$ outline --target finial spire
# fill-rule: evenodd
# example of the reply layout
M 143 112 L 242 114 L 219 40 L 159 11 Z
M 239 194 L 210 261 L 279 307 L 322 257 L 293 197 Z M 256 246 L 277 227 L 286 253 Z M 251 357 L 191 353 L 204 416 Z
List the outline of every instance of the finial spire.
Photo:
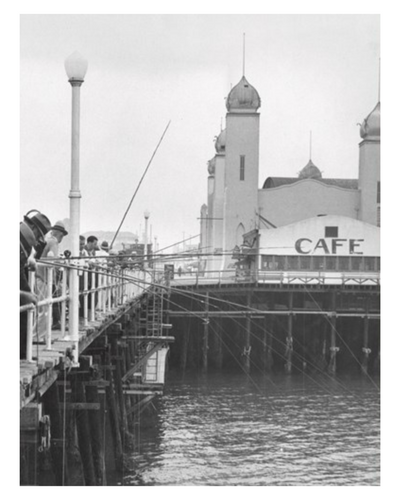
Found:
M 310 158 L 309 158 L 311 161 L 312 157 L 312 131 L 310 131 L 309 149 L 309 154 Z
M 245 33 L 243 33 L 243 76 L 245 76 Z

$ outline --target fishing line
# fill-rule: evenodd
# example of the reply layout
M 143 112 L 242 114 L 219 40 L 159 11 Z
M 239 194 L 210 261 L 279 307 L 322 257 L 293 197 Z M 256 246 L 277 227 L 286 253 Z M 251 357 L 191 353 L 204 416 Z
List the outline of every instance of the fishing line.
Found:
M 124 221 L 129 210 L 136 195 L 145 176 L 156 153 L 164 137 L 171 122 L 172 121 L 169 121 L 156 147 L 148 163 L 144 172 L 134 193 L 127 208 L 125 213 L 117 230 L 111 242 L 110 247 L 111 249 L 117 236 Z

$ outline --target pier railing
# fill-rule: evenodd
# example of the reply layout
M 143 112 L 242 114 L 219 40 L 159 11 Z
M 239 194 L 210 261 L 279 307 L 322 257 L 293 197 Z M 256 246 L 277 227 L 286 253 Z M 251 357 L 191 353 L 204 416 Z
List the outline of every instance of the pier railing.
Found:
M 233 270 L 183 272 L 179 273 L 175 272 L 173 278 L 170 280 L 171 286 L 184 286 L 213 284 L 218 285 L 240 283 L 273 283 L 282 285 L 287 284 L 309 284 L 332 285 L 380 285 L 380 272 L 350 271 L 281 271 L 277 270 L 271 271 L 258 270 L 254 271 Z
M 33 358 L 33 343 L 45 343 L 47 349 L 51 349 L 53 331 L 59 331 L 58 340 L 68 340 L 69 331 L 68 324 L 68 308 L 70 300 L 69 284 L 71 273 L 78 270 L 79 280 L 80 325 L 83 329 L 96 320 L 96 313 L 107 313 L 144 292 L 155 280 L 154 273 L 142 269 L 125 267 L 106 263 L 93 265 L 89 268 L 83 266 L 78 260 L 48 261 L 37 262 L 37 272 L 29 272 L 29 283 L 31 289 L 37 297 L 37 303 L 20 306 L 20 322 L 26 322 L 26 360 L 31 362 Z

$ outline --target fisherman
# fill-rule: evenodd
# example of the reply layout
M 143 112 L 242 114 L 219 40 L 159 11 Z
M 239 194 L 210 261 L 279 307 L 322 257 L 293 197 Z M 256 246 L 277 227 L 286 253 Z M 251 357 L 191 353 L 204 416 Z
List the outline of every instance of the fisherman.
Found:
M 45 237 L 46 245 L 42 254 L 42 258 L 49 257 L 54 257 L 56 258 L 60 257 L 59 245 L 68 233 L 62 220 L 55 223 Z M 44 298 L 47 293 L 47 282 L 44 268 L 39 270 L 37 275 L 38 279 L 38 288 L 40 292 L 40 298 Z M 61 277 L 61 272 L 56 266 L 55 271 L 55 276 L 53 281 L 52 294 L 53 297 L 59 297 L 61 293 L 60 285 Z M 53 304 L 52 312 L 53 320 L 53 329 L 60 329 L 61 325 L 60 321 L 61 317 L 60 303 Z
M 34 248 L 34 253 L 32 256 L 34 259 L 28 259 L 28 264 L 33 265 L 33 260 L 38 260 L 41 256 L 46 245 L 45 235 L 50 231 L 51 227 L 51 223 L 47 216 L 35 209 L 28 212 L 24 217 L 24 221 L 29 227 L 32 231 L 36 239 L 37 243 Z
M 93 258 L 96 254 L 96 250 L 98 243 L 98 237 L 92 235 L 87 238 L 86 243 L 84 247 L 87 253 L 89 258 L 87 262 L 90 270 L 88 283 L 89 289 L 96 288 L 97 281 L 95 272 L 93 268 L 94 268 L 96 264 L 96 260 Z M 92 302 L 93 301 L 89 301 L 89 306 L 91 309 Z M 95 310 L 97 300 L 94 304 L 94 308 Z
M 65 228 L 63 221 L 57 221 L 50 229 L 50 230 L 45 237 L 46 245 L 43 251 L 42 257 L 59 257 L 60 255 L 59 248 L 59 244 L 63 241 L 64 236 L 68 235 L 68 231 Z
M 78 265 L 79 269 L 78 273 L 79 277 L 79 288 L 80 294 L 79 301 L 80 306 L 79 311 L 79 316 L 83 318 L 84 312 L 83 308 L 84 304 L 84 298 L 82 294 L 81 294 L 84 290 L 84 272 L 88 267 L 88 261 L 83 257 L 88 257 L 88 253 L 85 247 L 86 239 L 84 235 L 80 235 L 79 240 L 79 255 L 80 257 Z
M 27 264 L 33 248 L 37 245 L 37 241 L 33 232 L 25 222 L 21 222 L 20 225 L 20 305 L 33 304 L 37 304 L 37 298 L 32 292 L 27 279 L 26 272 Z M 26 359 L 27 328 L 27 312 L 20 313 L 20 359 Z

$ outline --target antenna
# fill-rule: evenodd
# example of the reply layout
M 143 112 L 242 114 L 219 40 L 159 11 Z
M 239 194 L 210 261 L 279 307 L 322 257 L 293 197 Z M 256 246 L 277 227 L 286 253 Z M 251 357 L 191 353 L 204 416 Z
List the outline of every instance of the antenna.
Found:
M 243 76 L 245 76 L 245 33 L 243 33 Z

